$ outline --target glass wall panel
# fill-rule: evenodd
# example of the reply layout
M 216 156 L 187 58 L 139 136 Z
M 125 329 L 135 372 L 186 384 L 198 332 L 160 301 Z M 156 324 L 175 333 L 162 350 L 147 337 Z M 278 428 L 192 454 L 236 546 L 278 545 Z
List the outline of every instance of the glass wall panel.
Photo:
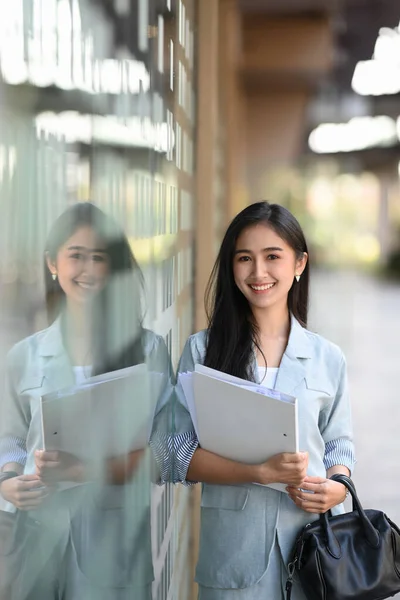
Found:
M 195 0 L 16 0 L 0 4 L 0 374 L 5 388 L 0 404 L 0 468 L 15 474 L 0 484 L 0 600 L 49 600 L 63 593 L 67 599 L 187 599 L 190 595 L 190 489 L 161 484 L 163 473 L 148 444 L 153 413 L 162 412 L 158 427 L 166 440 L 173 422 L 168 403 L 172 377 L 183 343 L 193 329 L 193 265 L 196 17 Z

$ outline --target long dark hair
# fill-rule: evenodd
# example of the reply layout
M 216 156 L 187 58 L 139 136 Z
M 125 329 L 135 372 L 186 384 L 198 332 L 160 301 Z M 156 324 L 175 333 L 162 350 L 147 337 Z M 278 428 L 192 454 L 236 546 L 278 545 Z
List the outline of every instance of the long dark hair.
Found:
M 268 224 L 295 252 L 298 259 L 308 252 L 306 241 L 300 225 L 294 216 L 285 208 L 277 204 L 270 204 L 264 201 L 252 204 L 244 209 L 233 219 L 226 232 L 206 290 L 206 309 L 208 320 L 208 333 L 205 365 L 218 370 L 249 380 L 254 378 L 251 366 L 254 346 L 259 347 L 257 326 L 252 317 L 250 305 L 234 281 L 233 262 L 237 239 L 245 228 L 260 224 Z M 288 295 L 288 309 L 304 328 L 307 324 L 309 287 L 309 263 L 308 260 L 299 282 L 294 281 Z
M 91 316 L 92 326 L 92 349 L 94 360 L 94 374 L 112 371 L 143 362 L 144 354 L 142 343 L 141 297 L 143 289 L 143 279 L 141 271 L 133 255 L 127 238 L 117 223 L 92 203 L 75 203 L 57 218 L 51 229 L 47 242 L 45 255 L 55 262 L 59 250 L 76 231 L 83 227 L 91 227 L 104 243 L 109 263 L 109 273 L 106 284 L 93 303 Z M 65 305 L 65 294 L 57 279 L 53 281 L 45 259 L 45 282 L 46 304 L 49 325 L 60 315 L 63 316 Z

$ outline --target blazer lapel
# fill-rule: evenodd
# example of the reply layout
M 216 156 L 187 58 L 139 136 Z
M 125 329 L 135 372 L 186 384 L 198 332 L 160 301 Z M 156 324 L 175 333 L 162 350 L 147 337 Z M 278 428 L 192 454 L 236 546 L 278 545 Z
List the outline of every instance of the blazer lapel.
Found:
M 61 325 L 61 318 L 59 317 L 48 329 L 44 334 L 39 345 L 39 353 L 43 362 L 43 373 L 45 378 L 43 383 L 44 393 L 46 393 L 68 387 L 74 384 L 74 379 L 72 367 L 67 353 L 63 344 Z
M 290 352 L 285 351 L 280 364 L 276 381 L 275 388 L 278 391 L 292 396 L 294 391 L 297 387 L 305 378 L 306 369 L 303 359 L 295 357 Z
M 288 343 L 280 364 L 275 386 L 276 390 L 293 396 L 293 392 L 305 377 L 307 360 L 311 357 L 311 351 L 309 339 L 305 330 L 295 318 L 291 315 L 291 328 Z

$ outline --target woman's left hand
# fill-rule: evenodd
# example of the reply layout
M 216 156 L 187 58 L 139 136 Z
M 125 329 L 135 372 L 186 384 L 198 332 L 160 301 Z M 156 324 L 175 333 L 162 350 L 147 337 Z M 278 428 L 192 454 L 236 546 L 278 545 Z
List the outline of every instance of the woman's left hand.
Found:
M 44 483 L 48 483 L 65 481 L 82 482 L 85 480 L 84 474 L 85 470 L 84 465 L 77 457 L 65 452 L 37 450 L 35 454 L 36 473 Z
M 306 512 L 319 514 L 324 513 L 345 500 L 346 496 L 346 489 L 344 485 L 333 480 L 320 477 L 315 477 L 307 476 L 302 484 L 301 489 L 291 486 L 286 487 L 290 497 L 297 506 Z

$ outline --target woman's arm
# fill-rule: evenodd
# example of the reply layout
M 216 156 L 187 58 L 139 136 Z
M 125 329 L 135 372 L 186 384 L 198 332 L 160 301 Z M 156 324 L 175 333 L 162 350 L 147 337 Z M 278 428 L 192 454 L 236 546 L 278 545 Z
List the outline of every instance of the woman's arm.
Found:
M 107 459 L 103 465 L 86 463 L 67 453 L 50 451 L 36 451 L 35 455 L 36 473 L 42 482 L 46 483 L 67 482 L 84 483 L 94 481 L 101 481 L 105 483 L 116 485 L 122 485 L 131 480 L 140 463 L 145 450 L 141 449 L 130 453 L 126 455 Z
M 138 450 L 129 453 L 127 456 L 111 458 L 106 461 L 106 468 L 105 477 L 106 483 L 114 485 L 123 485 L 132 479 L 140 464 L 142 458 L 146 450 Z
M 160 484 L 171 483 L 181 483 L 185 485 L 197 484 L 196 480 L 189 480 L 187 472 L 194 453 L 198 446 L 198 441 L 190 413 L 179 377 L 180 373 L 194 371 L 196 363 L 202 363 L 202 357 L 194 342 L 194 335 L 187 340 L 178 365 L 176 386 L 172 385 L 173 381 L 169 382 L 167 394 L 163 396 L 162 406 L 158 406 L 154 420 L 150 440 L 150 445 L 160 473 Z
M 328 479 L 334 475 L 337 474 L 343 474 L 349 477 L 351 476 L 350 470 L 346 467 L 342 465 L 335 465 L 328 469 L 327 473 L 327 477 Z
M 297 506 L 310 513 L 322 513 L 345 501 L 347 490 L 344 485 L 329 478 L 333 475 L 338 473 L 350 476 L 355 465 L 354 447 L 352 439 L 351 409 L 348 392 L 346 362 L 342 355 L 339 373 L 339 377 L 336 395 L 329 413 L 323 415 L 321 433 L 325 443 L 325 450 L 324 463 L 326 470 L 326 478 L 316 477 L 307 477 L 300 489 L 290 486 L 288 490 L 290 496 Z
M 322 413 L 320 417 L 320 429 L 321 435 L 325 443 L 324 465 L 327 472 L 331 468 L 340 465 L 347 468 L 352 473 L 356 462 L 354 449 L 351 408 L 348 389 L 347 368 L 344 356 L 342 355 L 340 361 L 337 386 L 334 399 L 330 408 Z
M 264 463 L 256 465 L 250 465 L 226 459 L 220 456 L 199 448 L 194 453 L 187 474 L 188 479 L 213 484 L 256 483 L 267 485 L 273 483 L 300 485 L 306 476 L 308 457 L 308 453 L 287 453 L 276 455 Z
M 26 465 L 27 459 L 26 440 L 15 436 L 6 435 L 0 439 L 0 469 L 7 467 L 7 470 L 11 470 L 8 465 L 13 464 L 23 467 Z
M 106 460 L 95 460 L 84 463 L 70 454 L 59 452 L 48 452 L 40 450 L 35 453 L 35 460 L 37 472 L 44 481 L 72 481 L 78 483 L 94 481 L 116 485 L 123 485 L 132 479 L 140 464 L 145 448 L 119 456 L 115 456 Z M 153 389 L 159 389 L 164 398 L 171 375 L 171 368 L 167 349 L 162 338 L 146 330 L 145 335 L 145 343 L 146 359 L 150 372 L 160 376 L 160 380 L 155 378 L 154 385 L 150 386 L 149 393 L 153 395 Z M 156 407 L 160 398 L 150 396 L 142 400 L 148 405 Z M 136 418 L 133 413 L 132 418 Z
M 347 467 L 340 465 L 336 465 L 327 470 L 327 478 L 315 477 L 308 476 L 301 485 L 301 489 L 295 486 L 289 486 L 287 491 L 290 497 L 297 506 L 307 512 L 319 514 L 324 513 L 339 504 L 343 503 L 347 495 L 347 489 L 342 483 L 331 480 L 330 477 L 335 474 L 342 474 L 350 476 L 350 472 Z
M 187 479 L 192 481 L 221 484 L 257 482 L 258 475 L 256 466 L 252 465 L 248 465 L 225 459 L 217 455 L 197 447 L 192 458 L 187 473 Z
M 49 493 L 49 489 L 43 485 L 39 478 L 35 475 L 23 475 L 24 466 L 15 462 L 5 463 L 1 470 L 2 472 L 11 471 L 18 473 L 19 475 L 6 480 L 0 483 L 0 493 L 3 498 L 20 510 L 31 510 L 37 508 L 41 504 L 43 500 Z
M 153 443 L 158 456 L 160 456 L 161 470 L 165 475 L 168 470 L 166 481 L 181 482 L 185 484 L 200 482 L 220 484 L 251 483 L 269 484 L 278 482 L 300 484 L 305 477 L 308 460 L 308 453 L 288 454 L 281 454 L 260 465 L 251 465 L 229 460 L 200 448 L 183 389 L 179 377 L 180 373 L 191 372 L 195 370 L 195 364 L 203 362 L 204 352 L 203 342 L 199 340 L 197 336 L 192 336 L 186 343 L 178 368 L 178 377 L 173 398 L 173 429 L 171 433 L 163 436 L 164 445 Z
M 22 475 L 24 469 L 23 465 L 16 462 L 9 462 L 11 463 L 7 463 L 1 468 L 1 472 L 12 471 L 16 472 L 20 475 Z
M 25 346 L 20 343 L 11 350 L 7 356 L 6 362 L 5 393 L 2 399 L 0 426 L 0 471 L 13 471 L 19 475 L 3 481 L 0 486 L 0 493 L 3 498 L 21 510 L 30 510 L 38 507 L 49 492 L 36 475 L 23 475 L 27 457 L 26 446 L 26 440 L 31 418 L 29 404 L 24 397 L 17 392 L 22 371 L 26 363 Z

